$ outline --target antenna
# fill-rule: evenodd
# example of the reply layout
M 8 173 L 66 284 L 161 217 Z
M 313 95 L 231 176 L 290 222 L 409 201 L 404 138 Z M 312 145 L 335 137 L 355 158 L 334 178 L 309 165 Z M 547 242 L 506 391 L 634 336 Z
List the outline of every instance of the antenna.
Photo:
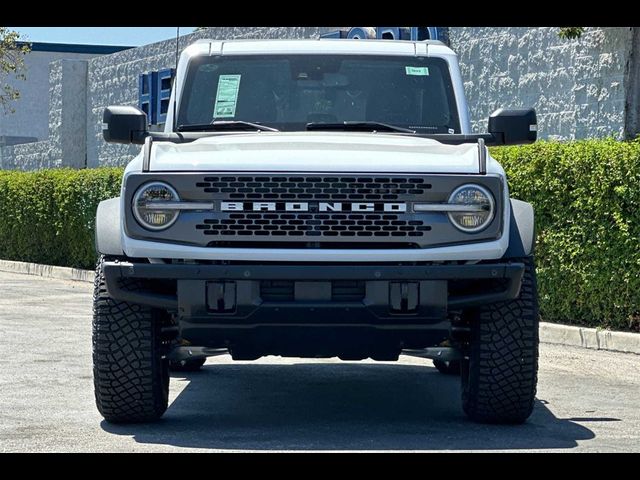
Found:
M 174 93 L 173 116 L 173 132 L 177 131 L 177 118 L 176 114 L 177 96 L 177 86 L 178 88 L 177 80 L 179 57 L 179 27 L 178 25 L 176 35 L 176 41 L 175 64 L 175 72 L 173 81 L 174 87 Z

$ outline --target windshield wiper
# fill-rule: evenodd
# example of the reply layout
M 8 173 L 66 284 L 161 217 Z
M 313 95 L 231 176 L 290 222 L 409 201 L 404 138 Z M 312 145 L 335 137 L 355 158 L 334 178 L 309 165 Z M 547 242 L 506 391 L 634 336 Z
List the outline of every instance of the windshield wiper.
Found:
M 398 132 L 415 134 L 417 131 L 406 128 L 379 122 L 369 121 L 345 121 L 340 123 L 320 122 L 315 122 L 307 123 L 306 128 L 308 130 L 329 130 L 352 131 L 373 131 L 394 132 Z
M 204 131 L 227 130 L 254 130 L 263 131 L 278 132 L 278 129 L 250 122 L 242 121 L 214 121 L 209 124 L 194 124 L 180 125 L 177 130 L 185 132 L 190 131 Z

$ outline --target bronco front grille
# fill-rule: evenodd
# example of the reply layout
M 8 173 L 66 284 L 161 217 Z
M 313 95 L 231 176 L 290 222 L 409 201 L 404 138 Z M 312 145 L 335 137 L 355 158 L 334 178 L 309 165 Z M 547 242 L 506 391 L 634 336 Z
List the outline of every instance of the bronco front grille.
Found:
M 152 181 L 162 181 L 172 185 L 182 201 L 212 205 L 208 208 L 181 211 L 177 220 L 171 227 L 157 232 L 144 229 L 127 209 L 126 233 L 133 238 L 213 248 L 408 249 L 491 240 L 500 237 L 503 206 L 500 178 L 494 175 L 414 174 L 381 173 L 239 172 L 192 173 L 188 172 L 129 174 L 125 191 L 125 205 L 131 205 L 136 191 L 143 184 Z M 461 232 L 452 225 L 445 212 L 416 212 L 413 207 L 417 203 L 445 203 L 456 188 L 465 183 L 478 183 L 489 189 L 496 200 L 496 216 L 490 227 L 473 234 Z
M 196 183 L 196 187 L 208 194 L 222 194 L 230 200 L 336 200 L 353 201 L 390 201 L 397 200 L 403 196 L 422 195 L 433 186 L 420 177 L 381 177 L 359 176 L 278 176 L 271 177 L 263 176 L 206 176 L 204 180 Z
M 383 214 L 329 213 L 325 214 L 301 213 L 264 213 L 260 212 L 248 213 L 230 213 L 226 219 L 215 218 L 207 219 L 196 225 L 196 230 L 202 230 L 204 235 L 240 236 L 319 237 L 421 237 L 432 228 L 421 220 L 401 219 L 399 215 L 391 214 Z

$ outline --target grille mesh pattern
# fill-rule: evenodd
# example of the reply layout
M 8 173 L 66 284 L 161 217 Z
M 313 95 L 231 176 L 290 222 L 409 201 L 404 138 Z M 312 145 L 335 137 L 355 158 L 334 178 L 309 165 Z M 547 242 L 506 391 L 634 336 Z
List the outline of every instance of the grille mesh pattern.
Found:
M 263 176 L 206 176 L 202 182 L 196 182 L 196 187 L 208 194 L 221 195 L 231 200 L 329 200 L 362 201 L 390 201 L 397 200 L 404 195 L 422 195 L 432 187 L 424 178 L 347 176 L 324 177 L 286 176 L 267 177 Z
M 202 230 L 205 235 L 240 236 L 270 236 L 293 237 L 297 236 L 334 237 L 420 237 L 432 228 L 419 220 L 406 220 L 400 219 L 399 215 L 389 214 L 361 214 L 347 213 L 343 214 L 281 213 L 232 213 L 225 219 L 205 219 L 203 223 L 196 225 L 196 229 Z

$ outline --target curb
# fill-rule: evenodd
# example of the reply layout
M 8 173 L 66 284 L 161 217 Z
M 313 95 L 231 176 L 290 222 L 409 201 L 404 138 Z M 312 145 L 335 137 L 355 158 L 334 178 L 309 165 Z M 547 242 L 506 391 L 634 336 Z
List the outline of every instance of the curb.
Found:
M 640 354 L 640 333 L 614 331 L 549 323 L 545 322 L 541 322 L 539 332 L 540 341 L 544 343 L 578 347 L 597 350 L 602 350 L 618 352 Z
M 74 268 L 46 265 L 16 261 L 0 260 L 0 271 L 33 275 L 49 278 L 54 278 L 58 279 L 93 283 L 94 279 L 94 272 L 90 270 L 83 270 Z
M 604 330 L 543 322 L 541 322 L 539 332 L 540 342 L 544 343 L 626 353 L 640 354 L 640 333 L 623 332 Z M 92 283 L 95 279 L 93 270 L 87 270 L 14 261 L 0 260 L 0 271 L 34 275 L 51 278 Z

